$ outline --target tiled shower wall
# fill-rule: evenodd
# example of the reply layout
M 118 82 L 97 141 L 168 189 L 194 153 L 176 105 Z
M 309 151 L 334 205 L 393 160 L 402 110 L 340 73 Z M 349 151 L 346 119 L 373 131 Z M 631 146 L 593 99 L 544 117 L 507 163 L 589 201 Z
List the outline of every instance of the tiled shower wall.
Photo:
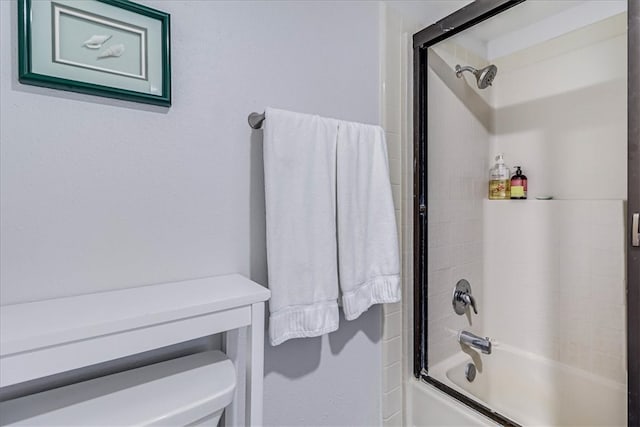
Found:
M 411 23 L 383 4 L 382 20 L 382 45 L 385 50 L 381 55 L 384 59 L 382 73 L 383 90 L 382 97 L 382 122 L 386 130 L 397 219 L 401 237 L 400 242 L 402 258 L 402 279 L 403 293 L 402 304 L 384 305 L 383 364 L 383 425 L 388 426 L 406 425 L 404 405 L 408 398 L 406 388 L 407 380 L 413 377 L 413 185 L 413 126 L 412 35 L 418 28 L 413 28 Z M 455 231 L 457 243 L 451 242 L 451 251 L 461 249 L 470 255 L 481 246 L 481 241 L 477 239 L 478 233 L 471 233 L 468 238 Z M 468 263 L 468 257 L 464 257 L 464 262 L 453 261 L 454 274 L 464 274 L 480 288 L 481 277 L 476 267 Z M 436 317 L 440 318 L 448 316 L 451 305 L 449 300 Z M 467 218 L 452 215 L 467 226 L 471 225 Z M 466 130 L 468 135 L 480 130 L 476 126 Z M 442 284 L 443 292 L 436 292 L 440 298 L 450 291 L 443 291 L 447 284 Z M 469 126 L 474 122 L 473 118 L 467 117 Z M 456 203 L 461 199 L 461 194 L 454 197 Z M 486 146 L 486 137 L 478 148 Z M 478 217 L 474 225 L 481 226 Z M 468 54 L 459 49 L 458 55 Z M 446 351 L 446 346 L 435 351 Z M 465 206 L 468 213 L 471 206 Z M 479 156 L 481 163 L 485 157 Z M 457 180 L 456 185 L 463 184 Z M 452 98 L 451 103 L 457 102 Z
M 540 44 L 494 60 L 500 70 L 494 84 L 495 129 L 491 140 L 491 154 L 503 151 L 509 165 L 521 165 L 529 180 L 529 201 L 485 204 L 485 262 L 485 296 L 488 312 L 485 322 L 485 334 L 517 347 L 621 383 L 626 379 L 625 346 L 625 220 L 627 137 L 626 13 L 621 13 Z M 551 195 L 554 201 L 536 201 L 537 195 Z
M 453 335 L 466 327 L 464 319 L 450 313 L 451 286 L 464 274 L 468 275 L 481 313 L 473 329 L 496 340 L 623 383 L 624 379 L 624 200 L 626 196 L 626 15 L 620 14 L 509 55 L 492 60 L 500 69 L 493 87 L 479 93 L 471 79 L 467 88 L 459 88 L 461 80 L 452 76 L 455 63 L 483 66 L 489 62 L 465 50 L 453 39 L 437 46 L 430 56 L 429 95 L 429 141 L 439 141 L 428 146 L 429 284 L 428 349 L 431 366 L 460 350 Z M 508 165 L 522 165 L 529 179 L 529 199 L 541 194 L 555 197 L 553 201 L 498 202 L 482 200 L 486 198 L 486 174 L 495 153 L 504 152 Z M 577 78 L 574 69 L 583 70 Z
M 428 364 L 433 365 L 461 350 L 455 335 L 460 330 L 467 330 L 482 335 L 485 309 L 483 294 L 483 200 L 486 196 L 488 163 L 486 157 L 489 145 L 489 128 L 490 106 L 462 79 L 458 79 L 452 71 L 456 63 L 466 64 L 469 56 L 468 52 L 458 47 L 450 58 L 438 62 L 436 52 L 430 52 L 428 83 L 429 113 L 428 140 L 436 143 L 428 144 L 427 163 L 429 174 L 427 187 L 428 247 L 427 273 L 428 277 Z M 452 308 L 451 299 L 455 284 L 463 278 L 470 282 L 479 314 L 457 315 Z
M 396 220 L 398 227 L 400 248 L 403 248 L 403 242 L 401 208 L 402 196 L 405 192 L 402 186 L 402 145 L 405 110 L 401 106 L 403 81 L 402 73 L 404 60 L 402 47 L 401 18 L 381 3 L 381 28 L 382 38 L 381 45 L 383 49 L 381 56 L 382 92 L 382 122 L 385 130 L 389 155 L 390 176 L 394 202 L 396 209 Z M 403 426 L 402 352 L 403 348 L 402 325 L 402 303 L 385 304 L 383 310 L 383 380 L 382 417 L 384 426 Z M 407 294 L 403 288 L 403 302 Z M 402 279 L 404 284 L 404 273 Z
M 500 70 L 492 88 L 495 127 L 492 137 L 489 159 L 497 152 L 504 152 L 507 165 L 521 165 L 528 178 L 530 199 L 540 195 L 550 195 L 557 199 L 624 200 L 627 196 L 627 153 L 627 58 L 626 13 L 621 13 L 550 40 L 493 60 Z
M 626 48 L 616 21 L 625 20 L 620 16 L 598 23 L 595 31 L 586 27 L 516 53 L 495 60 L 500 69 L 496 87 L 481 92 L 469 84 L 466 93 L 454 88 L 450 77 L 446 84 L 435 75 L 432 91 L 441 91 L 430 123 L 440 123 L 433 132 L 440 132 L 449 125 L 445 150 L 452 150 L 447 162 L 434 166 L 440 170 L 429 189 L 443 206 L 431 214 L 442 223 L 430 227 L 431 253 L 440 253 L 431 261 L 430 330 L 440 328 L 441 339 L 430 340 L 431 364 L 458 350 L 452 331 L 464 325 L 464 318 L 451 314 L 450 293 L 458 275 L 468 275 L 479 303 L 480 315 L 469 329 L 521 345 L 516 338 L 519 324 L 533 335 L 540 348 L 523 348 L 615 380 L 624 377 L 624 251 L 618 244 L 623 232 L 626 187 L 619 177 L 627 175 L 623 160 L 617 161 L 624 149 L 626 87 L 622 81 Z M 401 425 L 402 394 L 397 387 L 403 374 L 405 383 L 413 374 L 412 196 L 412 65 L 410 35 L 396 37 L 399 18 L 388 12 L 385 16 L 386 76 L 383 121 L 389 131 L 390 151 L 398 149 L 392 144 L 400 136 L 402 214 L 399 220 L 403 237 L 403 306 L 385 307 L 384 361 L 385 365 L 383 416 L 385 425 Z M 492 211 L 501 207 L 485 200 L 487 169 L 496 151 L 505 151 L 512 166 L 514 161 L 527 164 L 533 191 L 550 191 L 559 198 L 612 199 L 618 200 L 556 201 L 546 205 L 532 200 L 512 208 L 531 206 L 523 218 L 531 217 L 531 240 L 551 231 L 560 239 L 551 244 L 559 262 L 552 279 L 541 288 L 532 281 L 545 277 L 545 266 L 539 263 L 531 268 L 532 279 L 523 286 L 513 285 L 518 276 L 517 249 L 510 253 L 503 288 L 488 283 L 501 275 L 499 269 L 487 269 L 487 262 L 495 262 L 494 255 L 502 250 L 494 239 L 487 239 L 488 231 L 500 226 L 504 213 Z M 538 125 L 529 125 L 529 132 L 518 132 L 513 129 L 552 111 L 554 89 L 568 96 L 586 96 L 582 104 L 594 102 L 587 93 L 601 90 L 602 107 L 570 115 L 566 122 L 554 118 Z M 437 53 L 452 69 L 456 62 L 483 66 L 489 62 L 453 43 L 441 46 Z M 601 172 L 587 174 L 586 185 L 577 188 L 586 163 L 609 170 L 611 194 L 605 195 L 607 181 L 598 180 Z M 586 60 L 597 52 L 607 60 L 584 75 L 575 76 L 576 59 Z M 511 308 L 533 303 L 514 324 L 495 317 L 510 304 L 509 299 L 516 301 Z M 582 229 L 596 232 L 588 244 L 581 246 L 571 236 L 579 236 Z M 568 74 L 543 73 L 552 57 Z M 400 45 L 401 56 L 400 77 L 395 74 L 399 68 L 391 48 Z M 514 233 L 510 248 L 527 245 Z M 474 156 L 459 145 L 465 142 L 480 142 L 470 146 Z M 558 185 L 551 185 L 569 172 L 574 175 Z M 550 312 L 565 305 L 562 319 Z M 556 156 L 545 156 L 545 148 L 559 150 Z M 548 227 L 544 225 L 545 215 L 555 218 Z M 540 253 L 538 246 L 530 246 L 527 253 Z M 399 100 L 393 84 L 403 89 Z M 402 316 L 402 333 L 398 334 L 398 319 Z M 404 128 L 397 125 L 398 111 Z M 575 43 L 569 53 L 566 42 Z M 463 198 L 475 200 L 465 206 Z M 396 345 L 403 345 L 400 357 Z M 542 75 L 548 84 L 539 84 Z M 488 117 L 480 110 L 489 108 Z M 552 104 L 544 106 L 545 96 Z M 537 112 L 525 109 L 538 106 Z
M 555 200 L 547 201 L 529 200 L 524 203 L 495 202 L 486 200 L 485 205 L 485 233 L 489 236 L 485 242 L 485 298 L 486 304 L 485 333 L 499 341 L 621 383 L 626 380 L 625 345 L 625 235 L 624 230 L 625 202 L 621 200 Z

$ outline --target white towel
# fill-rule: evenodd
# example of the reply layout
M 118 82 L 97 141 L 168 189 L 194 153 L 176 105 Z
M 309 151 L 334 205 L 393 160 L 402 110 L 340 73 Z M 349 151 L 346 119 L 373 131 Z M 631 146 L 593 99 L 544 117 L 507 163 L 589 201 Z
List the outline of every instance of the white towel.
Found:
M 347 122 L 339 122 L 337 150 L 337 208 L 339 272 L 343 309 L 347 320 L 355 319 L 373 304 L 399 302 L 401 297 L 399 255 L 397 232 L 394 207 L 389 176 L 387 153 L 384 132 L 381 127 Z
M 336 200 L 336 155 L 337 121 L 314 116 L 267 108 L 264 129 L 264 161 L 267 239 L 268 279 L 271 291 L 269 329 L 271 345 L 277 345 L 291 338 L 319 336 L 337 330 L 339 321 L 337 302 L 338 296 L 338 283 L 335 206 Z

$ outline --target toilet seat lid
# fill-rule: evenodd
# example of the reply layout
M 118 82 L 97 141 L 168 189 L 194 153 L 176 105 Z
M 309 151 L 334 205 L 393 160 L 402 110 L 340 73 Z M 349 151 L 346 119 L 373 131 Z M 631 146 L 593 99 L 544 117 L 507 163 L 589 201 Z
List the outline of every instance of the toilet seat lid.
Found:
M 231 402 L 236 384 L 236 373 L 232 362 L 221 351 L 208 351 L 137 368 L 0 403 L 0 425 L 46 425 L 119 426 L 184 425 L 194 422 L 223 409 Z

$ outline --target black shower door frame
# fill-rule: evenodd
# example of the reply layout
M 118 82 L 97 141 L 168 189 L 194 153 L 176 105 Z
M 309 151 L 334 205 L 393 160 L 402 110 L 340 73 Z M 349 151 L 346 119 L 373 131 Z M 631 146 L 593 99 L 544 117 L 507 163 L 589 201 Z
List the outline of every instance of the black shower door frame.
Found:
M 427 94 L 427 49 L 445 39 L 509 9 L 526 0 L 481 0 L 470 4 L 417 33 L 413 37 L 414 83 L 414 173 L 413 177 L 414 247 L 414 375 L 450 395 L 466 405 L 503 425 L 519 426 L 515 422 L 451 388 L 429 375 L 427 355 L 427 312 L 428 308 L 427 291 L 427 242 L 428 208 L 426 204 L 427 179 L 427 117 L 428 113 Z M 627 250 L 627 339 L 628 405 L 628 426 L 640 426 L 640 247 L 631 246 L 632 213 L 640 213 L 640 0 L 628 0 L 628 197 L 626 246 Z

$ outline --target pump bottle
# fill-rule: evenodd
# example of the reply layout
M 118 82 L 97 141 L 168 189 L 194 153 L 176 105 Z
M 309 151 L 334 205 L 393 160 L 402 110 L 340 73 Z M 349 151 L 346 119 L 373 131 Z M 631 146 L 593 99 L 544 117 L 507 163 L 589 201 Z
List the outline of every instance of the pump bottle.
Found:
M 510 191 L 510 170 L 506 165 L 502 154 L 498 154 L 495 158 L 496 162 L 493 168 L 490 169 L 489 190 L 489 200 L 508 200 L 511 198 Z
M 510 187 L 511 195 L 510 195 L 511 199 L 527 199 L 527 190 L 528 182 L 527 177 L 523 174 L 520 166 L 516 166 L 516 171 L 514 175 L 511 179 L 511 189 Z

